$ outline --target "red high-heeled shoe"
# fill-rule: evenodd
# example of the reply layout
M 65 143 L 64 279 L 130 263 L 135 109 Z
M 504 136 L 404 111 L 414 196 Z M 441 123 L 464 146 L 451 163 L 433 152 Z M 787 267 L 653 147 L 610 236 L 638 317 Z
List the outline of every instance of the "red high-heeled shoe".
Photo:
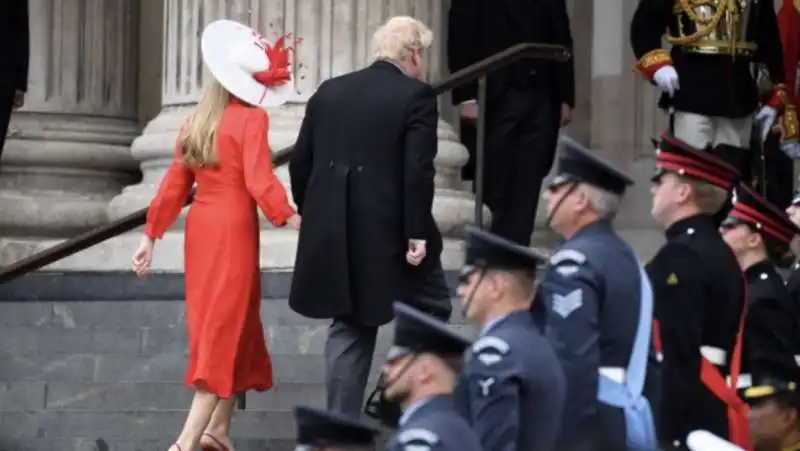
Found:
M 201 451 L 230 451 L 221 441 L 211 434 L 207 433 L 203 433 L 203 435 L 208 437 L 220 447 L 205 445 L 201 445 Z M 178 450 L 181 451 L 183 450 Z

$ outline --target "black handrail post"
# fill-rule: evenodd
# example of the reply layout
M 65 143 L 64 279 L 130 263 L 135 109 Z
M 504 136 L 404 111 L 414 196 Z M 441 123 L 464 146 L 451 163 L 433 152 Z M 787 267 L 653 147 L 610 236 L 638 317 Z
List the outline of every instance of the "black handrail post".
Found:
M 485 156 L 486 126 L 486 115 L 487 75 L 479 77 L 478 84 L 477 107 L 478 108 L 477 123 L 475 165 L 475 174 L 474 178 L 475 188 L 475 217 L 474 222 L 477 227 L 482 228 L 484 224 L 483 217 L 484 175 Z

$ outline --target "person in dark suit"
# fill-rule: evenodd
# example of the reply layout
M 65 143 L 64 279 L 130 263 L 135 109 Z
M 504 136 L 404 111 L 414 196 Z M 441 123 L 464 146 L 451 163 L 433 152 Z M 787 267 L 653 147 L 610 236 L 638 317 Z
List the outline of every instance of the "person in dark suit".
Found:
M 452 395 L 458 372 L 463 363 L 464 352 L 471 345 L 470 341 L 449 329 L 445 323 L 405 304 L 398 302 L 394 304 L 396 317 L 393 344 L 389 351 L 386 363 L 382 366 L 383 389 L 374 391 L 369 407 L 374 406 L 378 413 L 396 410 L 386 405 L 393 405 L 401 415 L 396 418 L 376 415 L 383 423 L 398 429 L 387 444 L 387 451 L 426 450 L 455 451 L 479 451 L 483 449 L 477 436 L 468 423 L 456 409 Z
M 537 60 L 524 60 L 489 75 L 487 89 L 484 185 L 484 202 L 492 212 L 491 231 L 518 244 L 528 245 L 533 231 L 542 182 L 553 165 L 559 129 L 570 122 L 575 101 L 574 84 L 574 63 Z M 506 0 L 495 2 L 476 0 L 456 0 L 451 3 L 449 14 L 449 35 L 447 45 L 450 72 L 454 72 L 516 44 L 527 42 L 557 44 L 573 48 L 565 0 Z M 453 104 L 459 105 L 463 128 L 462 133 L 468 148 L 474 150 L 476 136 L 474 125 L 477 115 L 477 82 L 452 91 Z M 474 151 L 464 175 L 468 179 L 474 178 Z
M 0 158 L 1 158 L 12 111 L 24 105 L 28 81 L 29 51 L 29 31 L 28 0 L 15 0 L 2 2 L 0 6 L 0 40 L 3 44 L 0 48 Z
M 446 320 L 451 309 L 440 261 L 443 240 L 432 215 L 438 114 L 436 94 L 431 86 L 423 81 L 426 53 L 433 39 L 432 32 L 418 20 L 406 16 L 390 18 L 372 37 L 376 61 L 367 68 L 325 81 L 310 99 L 289 168 L 293 196 L 303 220 L 289 302 L 292 309 L 305 317 L 333 319 L 326 346 L 328 409 L 359 416 L 374 349 L 378 327 L 393 320 L 392 302 L 403 298 Z M 421 286 L 433 283 L 442 288 L 444 295 L 433 299 L 420 295 Z
M 554 451 L 568 448 L 557 448 L 556 441 L 561 427 L 571 428 L 571 424 L 561 422 L 567 388 L 564 372 L 555 351 L 537 328 L 530 310 L 536 289 L 536 273 L 539 266 L 546 264 L 546 257 L 496 235 L 468 226 L 465 247 L 466 254 L 458 289 L 463 305 L 463 314 L 473 324 L 481 327 L 482 332 L 469 351 L 465 366 L 455 390 L 457 405 L 477 433 L 485 450 L 523 450 Z

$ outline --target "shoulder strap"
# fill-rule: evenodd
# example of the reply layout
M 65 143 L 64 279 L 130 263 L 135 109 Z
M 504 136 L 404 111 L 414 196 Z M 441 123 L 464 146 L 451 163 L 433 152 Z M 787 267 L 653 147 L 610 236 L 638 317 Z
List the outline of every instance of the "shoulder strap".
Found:
M 652 319 L 653 305 L 653 293 L 650 281 L 643 267 L 639 265 L 640 281 L 640 311 L 638 325 L 627 370 L 627 388 L 630 394 L 637 398 L 641 396 L 644 386 L 647 364 L 647 357 L 649 349 Z

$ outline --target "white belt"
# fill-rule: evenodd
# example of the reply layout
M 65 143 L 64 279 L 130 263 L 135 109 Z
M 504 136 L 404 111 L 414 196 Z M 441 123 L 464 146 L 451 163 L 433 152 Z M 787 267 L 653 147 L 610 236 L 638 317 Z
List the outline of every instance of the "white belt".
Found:
M 701 346 L 700 351 L 701 355 L 714 365 L 721 366 L 725 365 L 727 361 L 727 355 L 726 351 L 720 348 L 709 346 Z M 659 362 L 663 361 L 663 352 L 656 352 L 656 360 Z M 796 355 L 797 365 L 800 366 L 800 355 Z
M 750 374 L 740 374 L 737 379 L 736 390 L 747 388 L 752 387 L 752 379 Z M 726 379 L 727 386 L 731 386 L 731 379 L 729 375 Z
M 727 360 L 727 355 L 726 351 L 720 348 L 715 347 L 711 346 L 701 346 L 700 351 L 701 355 L 711 363 L 718 366 L 722 366 L 726 364 Z
M 621 367 L 601 367 L 598 369 L 598 373 L 621 384 L 624 384 L 626 379 L 626 369 Z

